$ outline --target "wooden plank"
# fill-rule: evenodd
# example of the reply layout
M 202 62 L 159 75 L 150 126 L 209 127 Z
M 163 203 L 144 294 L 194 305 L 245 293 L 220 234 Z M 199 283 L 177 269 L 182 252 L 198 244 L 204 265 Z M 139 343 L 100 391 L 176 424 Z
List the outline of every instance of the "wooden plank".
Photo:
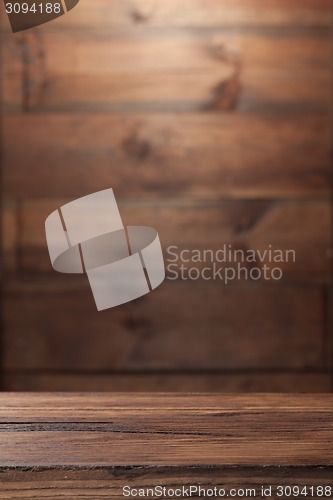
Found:
M 284 487 L 292 485 L 301 485 L 309 487 L 309 493 L 311 487 L 324 486 L 331 486 L 332 467 L 328 466 L 314 467 L 309 466 L 293 467 L 223 467 L 213 466 L 207 467 L 189 466 L 160 467 L 109 467 L 53 468 L 46 469 L 41 467 L 27 468 L 20 469 L 19 467 L 1 470 L 2 487 L 0 491 L 0 498 L 5 500 L 42 499 L 55 500 L 60 497 L 80 499 L 89 498 L 96 500 L 108 499 L 119 500 L 124 499 L 123 488 L 125 484 L 134 489 L 153 488 L 162 484 L 168 489 L 182 489 L 185 484 L 208 486 L 213 490 L 223 488 L 228 491 L 236 488 L 242 496 L 246 490 L 255 489 L 257 496 L 261 495 L 261 486 L 268 494 L 270 485 L 275 492 L 278 484 Z M 278 500 L 273 492 L 271 498 Z
M 117 196 L 146 196 L 150 194 L 188 194 L 213 197 L 240 197 L 251 198 L 292 197 L 299 198 L 329 195 L 331 172 L 331 127 L 329 115 L 294 116 L 259 115 L 167 114 L 97 115 L 93 114 L 67 115 L 23 115 L 4 116 L 4 189 L 8 197 L 35 197 L 66 196 L 71 197 L 80 196 L 112 186 Z
M 280 250 L 284 252 L 291 250 L 295 253 L 295 259 L 277 263 L 283 273 L 283 279 L 299 280 L 303 282 L 316 281 L 328 282 L 330 278 L 331 218 L 331 205 L 329 201 L 291 202 L 253 202 L 238 200 L 226 202 L 201 200 L 194 202 L 190 199 L 157 200 L 149 198 L 144 201 L 118 201 L 124 225 L 138 225 L 143 224 L 154 227 L 158 230 L 165 258 L 171 260 L 175 257 L 167 250 L 170 246 L 179 248 L 170 250 L 178 255 L 184 250 L 200 250 L 209 249 L 215 252 L 231 245 L 233 249 L 253 249 L 264 255 L 266 250 Z M 57 208 L 70 201 L 70 199 L 37 199 L 23 201 L 17 215 L 20 219 L 20 235 L 18 241 L 7 242 L 6 254 L 14 255 L 19 251 L 19 265 L 22 270 L 47 272 L 52 270 L 46 244 L 44 224 L 48 215 Z M 261 270 L 264 265 L 275 267 L 270 261 L 268 252 L 262 263 L 258 256 L 256 264 Z M 228 265 L 234 267 L 238 262 L 230 262 L 227 257 Z M 201 269 L 206 263 L 195 263 Z M 184 262 L 185 267 L 190 267 L 190 263 Z
M 198 26 L 213 27 L 238 26 L 246 27 L 261 26 L 270 27 L 309 26 L 330 26 L 330 17 L 331 5 L 329 0 L 307 0 L 292 2 L 285 0 L 265 0 L 264 4 L 261 0 L 205 0 L 169 0 L 163 3 L 156 0 L 127 0 L 120 2 L 113 0 L 96 0 L 92 3 L 81 1 L 80 5 L 67 15 L 39 29 L 45 30 L 88 29 L 106 27 L 110 29 L 116 29 L 144 25 L 146 28 L 172 26 L 193 28 Z M 8 31 L 9 25 L 6 16 L 3 16 L 3 25 Z
M 238 32 L 205 31 L 201 33 L 175 30 L 157 31 L 149 34 L 144 30 L 140 32 L 132 31 L 114 35 L 105 30 L 93 32 L 88 36 L 83 32 L 65 33 L 45 33 L 40 36 L 40 43 L 48 57 L 48 74 L 61 76 L 75 73 L 79 75 L 94 75 L 96 78 L 102 74 L 117 75 L 130 71 L 134 75 L 138 72 L 147 72 L 151 74 L 164 74 L 171 71 L 180 72 L 220 71 L 221 81 L 230 76 L 229 52 L 233 51 L 235 56 L 240 55 L 246 80 L 246 72 L 259 75 L 284 74 L 288 71 L 295 72 L 302 72 L 304 77 L 313 72 L 324 72 L 329 70 L 331 61 L 329 31 L 315 36 L 292 36 L 284 33 L 280 36 L 269 36 L 269 34 Z
M 90 423 L 96 422 L 94 412 L 99 414 L 101 423 L 109 422 L 110 412 L 117 412 L 129 415 L 139 413 L 143 418 L 145 411 L 163 410 L 170 415 L 175 411 L 184 411 L 205 412 L 209 409 L 219 411 L 223 400 L 224 412 L 231 414 L 237 408 L 245 413 L 260 410 L 267 414 L 274 414 L 278 411 L 296 415 L 300 413 L 310 415 L 314 412 L 321 416 L 332 409 L 332 394 L 313 395 L 308 393 L 288 395 L 270 393 L 261 395 L 239 394 L 226 395 L 216 394 L 164 393 L 141 393 L 137 394 L 115 393 L 70 393 L 59 394 L 53 393 L 7 393 L 1 392 L 0 397 L 1 410 L 0 423 L 24 423 L 28 420 L 32 423 L 46 422 L 55 423 L 59 422 Z
M 194 74 L 190 72 L 174 74 L 157 75 L 141 74 L 125 74 L 113 76 L 100 76 L 72 75 L 50 78 L 45 86 L 42 81 L 40 90 L 29 97 L 29 109 L 44 112 L 109 112 L 113 113 L 130 111 L 139 112 L 165 112 L 226 111 L 231 110 L 248 113 L 258 111 L 295 112 L 299 113 L 327 111 L 331 100 L 330 90 L 332 82 L 328 71 L 321 75 L 311 74 L 305 78 L 301 75 L 286 76 L 284 73 L 280 78 L 272 76 L 257 78 L 251 74 L 240 84 L 238 77 L 225 80 L 225 86 L 221 81 L 221 74 L 217 72 Z M 24 106 L 21 87 L 20 73 L 13 76 L 7 76 L 4 85 L 4 94 L 5 108 L 7 112 L 20 111 Z
M 118 111 L 131 109 L 138 111 L 164 111 L 223 110 L 236 109 L 243 110 L 291 108 L 298 111 L 313 110 L 326 110 L 331 100 L 330 89 L 332 84 L 330 42 L 329 32 L 314 36 L 311 32 L 298 36 L 293 35 L 274 36 L 270 33 L 218 32 L 159 31 L 149 34 L 145 31 L 132 31 L 117 35 L 104 32 L 35 33 L 21 36 L 19 48 L 15 38 L 7 36 L 5 40 L 5 74 L 4 95 L 7 108 L 13 110 L 24 106 L 30 109 L 49 111 Z M 27 77 L 23 91 L 18 84 L 24 75 Z
M 330 10 L 331 6 L 328 0 L 308 0 L 291 4 L 286 0 L 279 1 L 275 0 L 267 0 L 264 5 L 260 0 L 252 0 L 245 2 L 238 0 L 193 0 L 172 0 L 162 4 L 159 2 L 150 0 L 125 2 L 121 5 L 114 1 L 110 3 L 106 0 L 100 0 L 94 8 L 90 5 L 83 5 L 80 11 L 76 12 L 77 16 L 67 16 L 66 21 L 68 27 L 90 26 L 94 25 L 98 26 L 102 24 L 113 27 L 129 26 L 142 23 L 147 26 L 179 26 L 183 27 L 212 26 L 272 26 L 309 25 L 326 25 L 330 22 L 326 15 Z
M 154 292 L 130 303 L 98 313 L 88 284 L 82 275 L 76 279 L 60 274 L 42 284 L 35 275 L 17 283 L 7 281 L 7 291 L 4 306 L 4 368 L 11 370 L 54 370 L 59 371 L 142 370 L 283 369 L 324 368 L 323 345 L 325 327 L 323 297 L 321 287 L 274 284 L 260 285 L 255 284 L 235 285 L 225 285 L 217 280 L 208 282 L 190 281 L 178 282 L 167 280 Z
M 73 393 L 68 395 L 40 394 L 1 395 L 2 415 L 1 434 L 2 450 L 0 461 L 2 467 L 11 467 L 136 466 L 233 466 L 333 466 L 333 455 L 331 444 L 333 433 L 331 422 L 333 406 L 332 395 L 229 395 L 169 395 L 77 394 Z
M 69 373 L 27 372 L 5 372 L 3 379 L 4 390 L 18 392 L 22 391 L 41 392 L 45 391 L 56 392 L 74 391 L 93 392 L 193 392 L 242 392 L 247 392 L 321 393 L 330 392 L 331 384 L 331 377 L 330 373 L 278 372 L 264 372 L 258 373 L 253 371 L 244 373 L 239 372 L 209 373 L 199 373 L 195 372 L 189 373 L 137 373 L 119 374 L 115 373 L 109 374 L 83 373 L 73 374 Z

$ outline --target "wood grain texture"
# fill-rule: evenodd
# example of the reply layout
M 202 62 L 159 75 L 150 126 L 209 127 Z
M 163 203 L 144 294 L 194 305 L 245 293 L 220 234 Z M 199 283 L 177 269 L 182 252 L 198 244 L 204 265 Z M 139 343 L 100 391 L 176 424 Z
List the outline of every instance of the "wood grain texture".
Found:
M 262 485 L 265 487 L 281 485 L 286 486 L 301 484 L 306 486 L 331 485 L 332 466 L 311 467 L 307 466 L 299 467 L 224 467 L 218 466 L 200 467 L 196 466 L 186 467 L 169 467 L 165 466 L 153 467 L 140 467 L 101 467 L 73 469 L 63 468 L 59 469 L 27 468 L 4 469 L 0 470 L 2 484 L 0 490 L 0 498 L 6 500 L 35 499 L 33 500 L 50 499 L 56 500 L 61 497 L 79 500 L 90 498 L 94 500 L 109 499 L 120 500 L 124 498 L 122 489 L 124 485 L 128 485 L 132 488 L 152 488 L 161 484 L 169 488 L 182 488 L 184 484 L 188 485 L 192 484 L 201 485 L 206 488 L 223 487 L 228 491 L 232 488 L 244 489 L 248 488 L 255 489 L 258 495 Z M 270 498 L 279 500 L 274 493 Z
M 325 335 L 323 293 L 321 287 L 297 285 L 268 284 L 224 285 L 217 281 L 203 283 L 190 281 L 176 282 L 168 280 L 153 293 L 115 309 L 97 312 L 89 286 L 84 277 L 75 280 L 67 275 L 55 275 L 53 279 L 42 281 L 27 275 L 26 281 L 8 282 L 4 306 L 4 365 L 6 369 L 19 370 L 40 369 L 61 371 L 90 370 L 150 370 L 171 369 L 175 370 L 236 369 L 291 369 L 322 368 L 324 364 L 324 339 Z
M 311 31 L 300 34 L 277 33 L 255 31 L 251 33 L 240 31 L 233 32 L 215 31 L 162 30 L 152 31 L 134 29 L 121 34 L 103 30 L 83 32 L 79 31 L 22 34 L 19 39 L 8 36 L 4 38 L 4 99 L 6 110 L 25 109 L 43 111 L 91 112 L 122 111 L 173 111 L 224 110 L 253 111 L 264 110 L 325 111 L 331 99 L 330 90 L 332 84 L 329 32 L 320 29 L 316 36 Z
M 329 0 L 170 0 L 163 2 L 156 0 L 82 0 L 72 12 L 53 22 L 14 37 L 9 31 L 7 16 L 2 17 L 2 103 L 4 107 L 4 192 L 7 198 L 3 218 L 5 289 L 5 387 L 17 390 L 70 390 L 245 390 L 308 391 L 329 390 L 327 371 L 331 365 L 331 282 L 332 245 L 330 223 L 332 125 L 331 114 L 331 47 L 332 7 Z M 170 282 L 150 298 L 98 316 L 87 283 L 51 272 L 44 235 L 44 218 L 61 203 L 110 186 L 114 188 L 125 224 L 147 224 L 158 229 L 164 249 L 171 244 L 189 248 L 218 248 L 223 241 L 241 249 L 290 248 L 296 250 L 296 262 L 282 265 L 285 279 L 274 287 L 261 282 L 233 287 Z M 35 493 L 26 483 L 23 495 L 53 495 L 49 487 Z
M 238 393 L 269 392 L 298 393 L 330 393 L 332 377 L 329 371 L 317 372 L 313 371 L 309 373 L 300 371 L 289 372 L 273 371 L 252 371 L 206 372 L 197 372 L 179 373 L 175 372 L 125 373 L 121 374 L 113 373 L 76 373 L 23 372 L 7 371 L 3 382 L 7 391 L 41 392 L 70 392 L 74 391 L 95 392 L 200 392 Z
M 4 116 L 4 188 L 7 196 L 24 197 L 69 196 L 80 196 L 112 186 L 118 196 L 145 196 L 150 193 L 207 196 L 258 198 L 287 197 L 301 198 L 329 195 L 331 171 L 330 158 L 330 115 L 292 116 L 188 114 L 73 115 L 27 115 Z
M 332 420 L 333 400 L 331 395 L 234 395 L 164 394 L 137 395 L 109 394 L 8 394 L 1 394 L 0 402 L 1 406 L 1 445 L 0 466 L 5 467 L 126 466 L 280 466 L 333 466 L 332 438 Z

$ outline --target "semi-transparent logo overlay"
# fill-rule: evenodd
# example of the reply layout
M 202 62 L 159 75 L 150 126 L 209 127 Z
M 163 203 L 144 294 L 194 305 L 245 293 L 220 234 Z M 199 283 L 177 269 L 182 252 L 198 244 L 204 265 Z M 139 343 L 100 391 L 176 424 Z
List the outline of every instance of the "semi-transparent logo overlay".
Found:
M 98 310 L 104 310 L 128 302 L 148 293 L 162 283 L 165 277 L 165 269 L 160 241 L 156 230 L 150 227 L 142 226 L 124 226 L 122 222 L 114 194 L 112 189 L 107 189 L 78 199 L 64 205 L 49 215 L 45 223 L 47 244 L 52 265 L 56 271 L 64 273 L 86 273 L 89 281 L 96 304 Z

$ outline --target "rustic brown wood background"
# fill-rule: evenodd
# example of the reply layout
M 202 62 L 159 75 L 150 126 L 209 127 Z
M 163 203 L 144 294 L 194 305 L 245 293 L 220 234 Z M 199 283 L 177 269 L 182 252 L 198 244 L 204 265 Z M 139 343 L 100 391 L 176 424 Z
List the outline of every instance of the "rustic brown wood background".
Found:
M 129 0 L 84 0 L 69 14 L 37 29 L 12 35 L 5 14 L 2 18 L 3 188 L 3 262 L 4 272 L 2 356 L 4 390 L 108 390 L 327 391 L 331 390 L 332 343 L 331 234 L 332 143 L 331 2 L 327 0 Z M 296 263 L 283 266 L 284 276 L 280 283 L 242 281 L 226 286 L 218 282 L 166 282 L 153 294 L 118 308 L 97 313 L 85 278 L 56 274 L 50 267 L 44 232 L 44 221 L 47 215 L 66 201 L 110 186 L 115 190 L 124 223 L 157 227 L 164 249 L 173 244 L 185 248 L 219 248 L 225 243 L 238 248 L 290 248 L 296 250 Z
M 316 492 L 316 486 L 332 487 L 333 459 L 332 441 L 333 437 L 332 419 L 333 399 L 331 394 L 266 395 L 188 394 L 72 394 L 23 394 L 1 393 L 0 398 L 0 499 L 9 500 L 36 499 L 121 499 L 123 486 L 128 485 L 132 488 L 152 488 L 158 485 L 174 488 L 198 484 L 205 488 L 224 487 L 228 492 L 231 488 L 256 489 L 255 499 L 261 498 L 261 486 L 272 486 L 271 500 L 278 500 L 277 485 L 301 487 L 314 487 L 314 496 L 309 493 L 303 498 L 331 498 L 331 494 L 322 495 Z M 251 496 L 239 493 L 237 499 Z

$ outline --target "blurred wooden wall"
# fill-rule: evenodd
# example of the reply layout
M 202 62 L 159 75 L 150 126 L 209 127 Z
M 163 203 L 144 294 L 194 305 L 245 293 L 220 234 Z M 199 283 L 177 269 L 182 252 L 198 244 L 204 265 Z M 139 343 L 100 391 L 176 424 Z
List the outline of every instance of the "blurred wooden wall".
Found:
M 176 390 L 239 391 L 329 391 L 332 355 L 331 312 L 331 179 L 332 124 L 331 5 L 329 0 L 84 0 L 69 14 L 37 29 L 12 36 L 5 15 L 2 28 L 3 156 L 3 211 L 4 315 L 3 348 L 4 389 L 11 390 Z M 296 250 L 296 262 L 285 266 L 282 282 L 242 281 L 225 286 L 219 281 L 177 282 L 168 280 L 152 294 L 120 307 L 97 314 L 88 284 L 83 277 L 57 274 L 50 267 L 43 226 L 46 216 L 65 202 L 110 186 L 114 189 L 125 224 L 150 225 L 158 229 L 163 247 L 174 245 L 184 248 L 219 248 L 225 243 L 244 249 L 282 248 Z

